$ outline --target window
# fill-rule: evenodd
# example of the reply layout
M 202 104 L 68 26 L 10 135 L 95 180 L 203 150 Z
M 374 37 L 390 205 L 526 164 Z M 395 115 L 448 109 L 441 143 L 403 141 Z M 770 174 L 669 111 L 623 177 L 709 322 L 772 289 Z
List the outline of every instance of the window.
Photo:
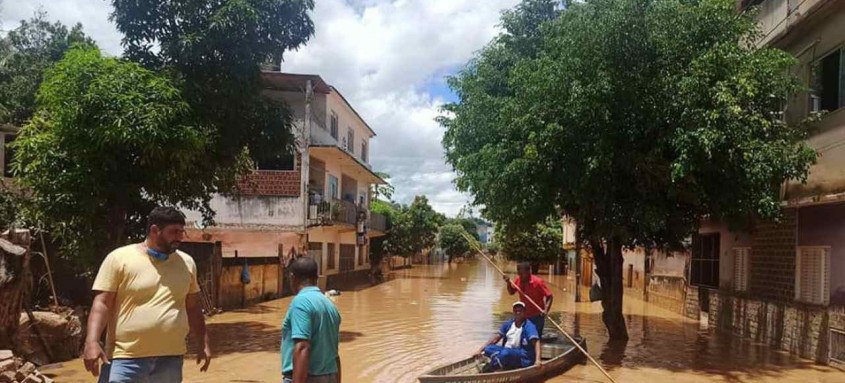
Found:
M 347 143 L 346 148 L 350 153 L 354 154 L 354 130 L 350 127 L 349 129 L 348 127 L 347 139 Z
M 795 287 L 795 299 L 802 302 L 824 305 L 829 304 L 830 292 L 830 247 L 812 246 L 814 247 L 798 247 L 797 251 Z
M 720 243 L 720 237 L 719 233 L 712 233 L 708 234 L 697 234 L 693 236 L 692 247 L 692 255 L 690 271 L 690 280 L 692 285 L 715 288 L 719 288 L 719 265 Z
M 838 49 L 817 61 L 811 66 L 810 77 L 809 107 L 811 111 L 816 112 L 824 110 L 828 111 L 832 111 L 845 106 L 845 60 L 843 60 L 843 49 Z
M 255 162 L 258 170 L 295 170 L 295 164 L 296 160 L 293 151 L 288 152 L 282 151 L 276 153 L 264 155 L 260 158 L 256 158 Z
M 734 271 L 733 280 L 733 286 L 736 291 L 748 291 L 748 286 L 750 266 L 750 248 L 746 247 L 734 247 L 733 252 Z
M 335 268 L 335 245 L 332 241 L 327 244 L 327 270 L 334 270 Z
M 12 134 L 5 134 L 3 140 L 3 166 L 4 164 L 3 175 L 5 177 L 13 177 L 11 165 L 14 157 L 14 150 L 9 145 L 16 139 L 16 135 Z
M 338 139 L 338 117 L 336 113 L 335 112 L 331 112 L 330 123 L 330 132 L 331 136 L 335 139 Z
M 337 199 L 338 197 L 338 178 L 332 175 L 329 175 L 329 189 L 327 195 L 328 193 L 329 198 L 333 199 Z
M 361 146 L 361 158 L 364 163 L 368 162 L 368 157 L 367 159 L 368 154 L 367 147 L 367 143 L 366 141 L 362 141 Z

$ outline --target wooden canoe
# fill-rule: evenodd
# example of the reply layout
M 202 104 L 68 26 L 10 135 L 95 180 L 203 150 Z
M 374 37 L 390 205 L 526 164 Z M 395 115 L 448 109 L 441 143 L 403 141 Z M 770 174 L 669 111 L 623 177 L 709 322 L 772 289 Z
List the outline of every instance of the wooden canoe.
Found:
M 481 365 L 486 361 L 486 357 L 478 355 L 434 369 L 418 378 L 420 383 L 527 383 L 545 377 L 559 374 L 572 366 L 585 360 L 585 356 L 569 341 L 562 339 L 546 340 L 541 344 L 543 367 L 533 366 L 519 369 L 486 373 L 480 373 Z M 576 341 L 586 350 L 586 339 L 576 336 Z

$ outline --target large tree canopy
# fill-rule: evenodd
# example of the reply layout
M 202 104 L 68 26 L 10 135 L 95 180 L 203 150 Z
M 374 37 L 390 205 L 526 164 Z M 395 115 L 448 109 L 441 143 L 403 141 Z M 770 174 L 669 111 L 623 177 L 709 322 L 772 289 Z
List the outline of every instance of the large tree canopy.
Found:
M 795 60 L 780 50 L 755 47 L 756 23 L 751 14 L 737 14 L 733 0 L 593 0 L 575 3 L 560 11 L 540 6 L 554 1 L 528 0 L 505 18 L 548 21 L 531 30 L 509 27 L 459 74 L 449 80 L 460 101 L 446 106 L 441 122 L 447 130 L 443 140 L 447 159 L 458 172 L 458 188 L 470 192 L 487 217 L 511 227 L 528 227 L 553 215 L 566 214 L 579 221 L 581 239 L 592 247 L 604 292 L 604 319 L 612 339 L 627 339 L 621 309 L 622 247 L 644 246 L 655 248 L 679 245 L 694 232 L 704 215 L 740 226 L 757 217 L 775 217 L 779 211 L 779 186 L 787 179 L 804 179 L 816 154 L 803 143 L 806 127 L 786 125 L 782 117 L 784 97 L 799 90 L 799 82 L 788 73 Z
M 208 195 L 201 182 L 192 182 L 195 165 L 204 161 L 209 143 L 207 130 L 194 125 L 189 105 L 181 98 L 179 90 L 172 81 L 130 62 L 102 57 L 97 49 L 72 49 L 52 68 L 47 71 L 38 94 L 38 112 L 22 130 L 14 145 L 16 150 L 15 167 L 20 183 L 30 191 L 30 206 L 34 221 L 43 222 L 49 232 L 63 242 L 65 257 L 79 257 L 82 264 L 100 259 L 108 251 L 123 242 L 128 232 L 143 233 L 140 227 L 126 227 L 133 222 L 140 222 L 154 204 L 181 204 L 194 208 Z
M 20 126 L 32 117 L 36 107 L 35 102 L 36 93 L 41 83 L 44 71 L 60 59 L 69 48 L 76 44 L 93 46 L 93 41 L 84 35 L 81 24 L 77 24 L 70 29 L 58 22 L 52 23 L 46 21 L 46 14 L 42 12 L 29 20 L 21 21 L 20 25 L 10 31 L 0 39 L 0 122 Z
M 207 157 L 196 169 L 197 177 L 206 181 L 212 190 L 230 191 L 239 175 L 243 173 L 247 152 L 254 161 L 271 163 L 284 161 L 292 149 L 293 138 L 290 132 L 292 117 L 283 105 L 262 96 L 261 68 L 269 63 L 277 67 L 285 51 L 298 48 L 308 40 L 315 30 L 308 13 L 313 7 L 313 0 L 111 0 L 114 8 L 111 18 L 124 35 L 125 56 L 151 69 L 163 71 L 175 78 L 199 123 L 213 129 L 212 142 Z

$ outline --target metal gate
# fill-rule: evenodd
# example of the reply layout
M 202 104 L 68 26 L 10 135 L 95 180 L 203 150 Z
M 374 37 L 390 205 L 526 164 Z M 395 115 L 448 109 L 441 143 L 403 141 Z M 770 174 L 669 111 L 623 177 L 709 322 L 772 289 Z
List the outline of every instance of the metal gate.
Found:
M 340 252 L 339 273 L 345 273 L 353 271 L 355 267 L 355 245 L 341 244 L 340 247 Z

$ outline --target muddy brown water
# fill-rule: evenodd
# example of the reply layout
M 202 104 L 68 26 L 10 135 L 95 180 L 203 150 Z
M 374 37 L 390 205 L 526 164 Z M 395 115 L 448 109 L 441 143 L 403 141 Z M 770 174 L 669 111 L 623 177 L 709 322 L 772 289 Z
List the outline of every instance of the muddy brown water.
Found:
M 447 362 L 460 360 L 479 348 L 506 316 L 514 299 L 506 293 L 502 280 L 493 268 L 479 262 L 461 264 L 421 266 L 394 272 L 395 278 L 383 284 L 357 291 L 345 292 L 335 300 L 342 314 L 341 347 L 343 382 L 414 382 L 421 373 Z M 545 277 L 552 284 L 556 299 L 552 310 L 566 329 L 586 337 L 590 353 L 604 365 L 619 383 L 760 382 L 845 383 L 845 371 L 821 366 L 745 341 L 699 329 L 699 324 L 663 309 L 652 307 L 633 296 L 626 296 L 625 312 L 631 340 L 624 344 L 609 345 L 601 321 L 599 303 L 574 303 L 571 291 L 561 291 L 573 283 L 564 276 Z M 209 320 L 209 327 L 216 356 L 208 373 L 200 373 L 191 360 L 185 362 L 185 382 L 280 382 L 279 327 L 291 298 L 284 298 L 237 311 L 220 314 Z M 600 372 L 592 365 L 578 365 L 547 383 L 575 382 L 606 382 Z M 79 361 L 64 362 L 64 367 L 45 371 L 59 382 L 94 382 Z

